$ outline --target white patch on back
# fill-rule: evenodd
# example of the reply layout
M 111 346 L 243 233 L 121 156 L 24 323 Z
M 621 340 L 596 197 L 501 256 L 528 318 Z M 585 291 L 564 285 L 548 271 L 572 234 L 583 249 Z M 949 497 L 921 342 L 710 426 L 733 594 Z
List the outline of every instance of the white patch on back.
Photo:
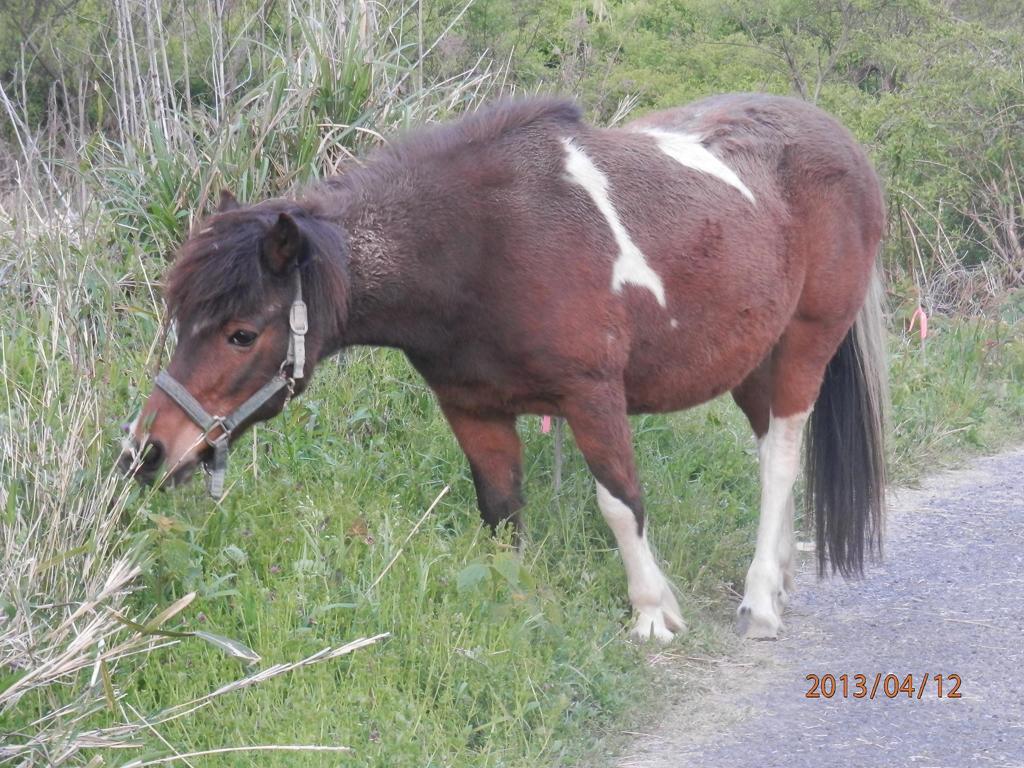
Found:
M 753 194 L 732 169 L 700 143 L 700 137 L 693 134 L 671 132 L 655 129 L 644 129 L 639 132 L 652 136 L 661 151 L 684 166 L 714 176 L 740 191 L 752 204 L 756 204 Z
M 565 179 L 583 188 L 588 194 L 607 222 L 619 249 L 619 254 L 613 266 L 612 289 L 618 293 L 626 282 L 651 290 L 662 308 L 666 307 L 665 291 L 661 278 L 648 264 L 643 254 L 632 240 L 622 223 L 610 199 L 608 179 L 570 138 L 561 138 L 566 151 Z

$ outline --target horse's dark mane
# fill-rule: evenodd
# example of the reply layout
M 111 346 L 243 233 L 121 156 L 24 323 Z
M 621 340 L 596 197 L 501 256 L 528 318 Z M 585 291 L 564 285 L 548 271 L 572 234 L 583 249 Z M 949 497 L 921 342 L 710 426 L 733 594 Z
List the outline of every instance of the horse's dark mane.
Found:
M 581 112 L 577 104 L 570 99 L 551 97 L 534 97 L 525 99 L 507 99 L 467 115 L 455 122 L 411 132 L 383 150 L 379 154 L 381 158 L 391 158 L 404 161 L 414 159 L 424 154 L 441 153 L 462 148 L 467 144 L 476 144 L 496 140 L 511 132 L 542 122 L 546 122 L 572 127 L 581 121 Z
M 570 99 L 541 96 L 528 98 L 507 99 L 464 116 L 456 121 L 434 126 L 417 128 L 371 153 L 364 166 L 347 171 L 342 175 L 326 179 L 322 185 L 333 191 L 356 190 L 375 179 L 388 176 L 396 170 L 413 167 L 432 158 L 442 158 L 499 140 L 511 133 L 543 124 L 571 129 L 580 125 L 582 115 L 578 105 Z
M 356 189 L 382 174 L 388 175 L 397 167 L 408 167 L 422 159 L 444 155 L 499 140 L 509 133 L 542 123 L 574 128 L 581 120 L 581 111 L 572 100 L 549 97 L 505 100 L 447 124 L 414 130 L 399 140 L 370 154 L 367 165 L 309 189 L 297 202 L 279 198 L 217 214 L 203 221 L 184 243 L 167 278 L 165 295 L 172 318 L 197 318 L 217 324 L 253 313 L 265 304 L 266 281 L 274 278 L 261 267 L 260 257 L 263 238 L 281 211 L 292 215 L 311 244 L 312 257 L 303 267 L 303 282 L 312 317 L 343 317 L 339 303 L 345 299 L 345 246 L 338 231 L 324 220 L 336 213 L 341 201 L 324 191 L 335 193 Z
M 180 321 L 186 318 L 221 324 L 234 317 L 244 317 L 262 309 L 266 302 L 266 287 L 274 281 L 290 282 L 290 277 L 268 274 L 262 263 L 262 247 L 265 235 L 283 211 L 295 220 L 310 246 L 308 257 L 301 266 L 305 299 L 310 306 L 310 317 L 318 319 L 325 333 L 335 333 L 340 329 L 330 326 L 344 316 L 345 288 L 345 245 L 336 229 L 312 217 L 301 204 L 281 199 L 272 199 L 256 205 L 217 214 L 203 221 L 182 246 L 166 281 L 165 296 L 170 314 Z

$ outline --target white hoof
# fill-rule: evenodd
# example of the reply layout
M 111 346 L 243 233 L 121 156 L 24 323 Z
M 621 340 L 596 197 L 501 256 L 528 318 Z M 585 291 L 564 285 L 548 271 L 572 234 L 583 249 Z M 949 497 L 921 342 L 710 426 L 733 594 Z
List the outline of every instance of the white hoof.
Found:
M 766 611 L 758 612 L 742 603 L 737 613 L 736 632 L 745 639 L 768 640 L 777 640 L 783 625 L 777 613 Z
M 782 626 L 781 616 L 789 598 L 785 585 L 784 570 L 774 563 L 765 563 L 755 559 L 748 571 L 744 596 L 737 613 L 736 630 L 742 637 L 750 639 L 777 639 Z
M 670 588 L 666 585 L 663 591 L 660 604 L 653 606 L 636 606 L 636 612 L 637 616 L 630 634 L 631 639 L 637 642 L 646 642 L 653 639 L 663 643 L 671 642 L 676 633 L 684 632 L 686 628 L 676 599 Z
M 633 627 L 630 632 L 630 637 L 633 641 L 642 643 L 654 640 L 663 643 L 669 643 L 674 639 L 674 633 L 667 627 L 661 609 L 647 609 L 639 612 Z

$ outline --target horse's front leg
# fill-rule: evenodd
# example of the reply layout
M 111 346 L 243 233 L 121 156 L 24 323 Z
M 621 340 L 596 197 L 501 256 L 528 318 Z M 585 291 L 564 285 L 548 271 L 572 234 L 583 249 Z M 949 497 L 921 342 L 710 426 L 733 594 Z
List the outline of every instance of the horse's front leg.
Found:
M 502 523 L 510 523 L 518 533 L 522 529 L 518 512 L 524 504 L 521 491 L 522 467 L 521 444 L 515 428 L 515 416 L 510 414 L 469 411 L 442 401 L 441 407 L 461 447 L 469 460 L 482 519 L 495 531 Z
M 637 479 L 624 393 L 621 385 L 609 384 L 588 388 L 586 395 L 568 399 L 562 407 L 577 443 L 597 481 L 597 499 L 603 516 L 614 534 L 626 571 L 629 597 L 637 618 L 630 633 L 635 639 L 648 640 L 652 637 L 664 642 L 670 641 L 675 633 L 685 629 L 677 601 L 667 580 L 662 573 L 648 544 L 641 490 Z

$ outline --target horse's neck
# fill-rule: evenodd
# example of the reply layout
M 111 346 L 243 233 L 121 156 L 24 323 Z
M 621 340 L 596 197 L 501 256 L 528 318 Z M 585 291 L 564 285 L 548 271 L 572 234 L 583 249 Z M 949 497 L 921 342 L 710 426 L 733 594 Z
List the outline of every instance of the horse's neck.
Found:
M 431 274 L 433 265 L 423 264 L 419 241 L 426 238 L 444 248 L 443 241 L 439 243 L 435 233 L 419 232 L 409 218 L 409 212 L 367 208 L 345 222 L 348 230 L 350 287 L 349 312 L 344 341 L 344 345 L 368 345 L 396 347 L 411 352 L 417 351 L 432 333 L 432 321 L 438 318 L 444 300 L 437 295 L 438 275 Z M 439 262 L 443 260 L 443 253 L 433 254 Z

